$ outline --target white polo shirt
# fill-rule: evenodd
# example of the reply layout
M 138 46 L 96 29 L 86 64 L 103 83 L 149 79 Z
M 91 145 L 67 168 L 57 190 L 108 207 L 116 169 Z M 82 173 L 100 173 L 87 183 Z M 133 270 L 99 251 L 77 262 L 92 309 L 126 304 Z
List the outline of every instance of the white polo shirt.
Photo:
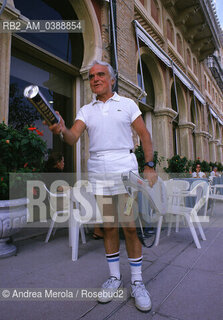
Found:
M 91 103 L 82 107 L 79 111 L 76 117 L 76 120 L 80 120 L 84 122 L 88 133 L 90 142 L 89 149 L 90 152 L 95 152 L 111 150 L 128 149 L 134 149 L 131 127 L 132 122 L 141 114 L 141 112 L 136 104 L 132 99 L 120 96 L 115 92 L 114 95 L 108 100 L 105 103 L 99 100 L 94 99 Z
M 199 178 L 205 178 L 205 173 L 200 171 L 198 174 Z M 192 175 L 193 178 L 197 178 L 197 172 L 193 172 Z

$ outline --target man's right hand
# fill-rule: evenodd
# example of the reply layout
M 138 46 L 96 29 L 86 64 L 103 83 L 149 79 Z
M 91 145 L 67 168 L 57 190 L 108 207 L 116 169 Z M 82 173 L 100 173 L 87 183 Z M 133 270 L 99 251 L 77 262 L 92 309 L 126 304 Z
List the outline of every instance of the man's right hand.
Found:
M 50 126 L 49 127 L 50 131 L 54 133 L 53 134 L 59 135 L 62 131 L 63 134 L 66 129 L 65 123 L 63 119 L 59 113 L 58 111 L 55 112 L 59 115 L 60 119 L 60 122 L 56 124 L 54 124 Z
M 56 111 L 60 118 L 60 122 L 56 124 L 49 126 L 49 128 L 52 133 L 57 135 L 62 134 L 63 140 L 70 145 L 72 145 L 77 142 L 79 138 L 86 128 L 86 126 L 84 122 L 80 120 L 75 120 L 75 122 L 71 128 L 72 129 L 68 129 L 65 125 L 65 123 L 59 112 Z M 43 122 L 45 125 L 47 124 Z

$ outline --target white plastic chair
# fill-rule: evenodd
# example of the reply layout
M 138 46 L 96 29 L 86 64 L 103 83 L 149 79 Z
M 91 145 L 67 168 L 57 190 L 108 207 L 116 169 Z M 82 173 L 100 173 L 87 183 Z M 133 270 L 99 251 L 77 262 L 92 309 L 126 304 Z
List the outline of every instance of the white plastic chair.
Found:
M 208 199 L 209 189 L 209 185 L 207 188 L 207 183 L 200 181 L 192 190 L 188 192 L 182 191 L 179 189 L 179 185 L 174 187 L 172 182 L 169 186 L 167 181 L 166 185 L 169 199 L 168 204 L 167 212 L 170 216 L 170 220 L 168 228 L 168 235 L 170 235 L 171 228 L 172 222 L 172 216 L 184 216 L 189 227 L 194 241 L 197 248 L 201 248 L 200 243 L 194 226 L 194 222 L 196 224 L 199 230 L 202 240 L 206 240 L 206 238 L 199 220 L 198 213 L 201 208 L 205 205 Z M 196 201 L 194 207 L 187 207 L 184 205 L 182 205 L 182 198 L 188 196 L 196 196 Z
M 56 221 L 60 220 L 59 217 L 63 219 L 63 217 L 68 217 L 69 213 L 68 207 L 69 203 L 68 204 L 69 199 L 67 195 L 67 193 L 60 192 L 56 193 L 53 193 L 49 191 L 45 184 L 44 183 L 44 187 L 47 193 L 50 206 L 50 213 L 52 217 L 52 219 L 50 225 L 45 241 L 46 244 L 49 240 L 54 227 Z M 54 235 L 56 231 L 56 227 L 53 233 L 53 235 Z
M 151 220 L 150 219 L 152 214 L 158 218 L 156 237 L 155 240 L 155 246 L 157 246 L 159 242 L 161 229 L 163 219 L 164 215 L 165 217 L 167 204 L 166 189 L 163 181 L 159 176 L 157 181 L 152 188 L 149 186 L 148 181 L 143 179 L 132 171 L 122 174 L 122 179 L 124 184 L 127 191 L 131 197 L 133 196 L 135 191 L 140 191 L 142 194 L 142 198 L 144 202 L 147 201 L 146 210 L 141 212 L 143 219 L 148 222 L 147 219 Z M 151 213 L 148 215 L 148 211 Z
M 61 223 L 66 221 L 69 219 L 70 211 L 69 204 L 70 206 L 69 198 L 70 200 L 70 192 L 69 188 L 66 192 L 59 192 L 53 193 L 49 191 L 49 190 L 44 183 L 44 187 L 47 193 L 48 198 L 50 206 L 50 213 L 52 217 L 52 218 L 48 232 L 45 241 L 45 243 L 49 243 L 48 242 L 52 233 L 52 231 L 54 236 L 55 235 L 56 229 L 56 227 L 53 232 L 54 225 L 55 227 L 55 222 Z M 82 228 L 81 232 L 82 242 L 84 243 L 86 242 L 85 237 L 84 231 Z
M 178 180 L 170 179 L 172 180 L 164 181 L 166 187 L 168 184 L 167 193 L 168 195 L 168 192 L 171 193 L 173 192 L 173 188 L 175 188 L 179 189 L 182 194 L 186 192 L 190 188 L 190 184 L 188 181 L 184 180 Z M 176 201 L 178 202 L 174 204 L 185 206 L 185 197 L 181 197 L 177 198 L 171 200 Z M 178 214 L 176 217 L 176 227 L 175 231 L 178 232 L 179 232 L 180 217 Z
M 223 184 L 216 184 L 212 186 L 212 193 L 209 194 L 209 199 L 213 200 L 213 203 L 211 209 L 211 213 L 210 213 L 212 216 L 215 208 L 216 201 L 223 201 L 223 195 L 218 193 L 217 192 L 218 189 L 223 189 Z
M 70 196 L 70 208 L 71 208 L 69 224 L 69 243 L 72 248 L 72 261 L 76 261 L 78 259 L 79 239 L 79 229 L 83 230 L 83 225 L 104 223 L 103 221 L 100 210 L 94 195 L 90 190 L 89 185 L 87 181 L 82 181 L 82 185 L 71 189 Z M 73 202 L 76 206 L 76 209 L 73 209 Z
M 203 210 L 203 214 L 206 218 L 208 206 L 208 202 L 210 191 L 210 185 L 207 181 L 197 180 L 195 182 L 194 180 L 190 187 L 190 191 L 193 192 L 193 190 L 200 182 L 204 182 L 205 183 L 204 188 L 204 196 L 206 197 L 205 201 L 204 212 Z

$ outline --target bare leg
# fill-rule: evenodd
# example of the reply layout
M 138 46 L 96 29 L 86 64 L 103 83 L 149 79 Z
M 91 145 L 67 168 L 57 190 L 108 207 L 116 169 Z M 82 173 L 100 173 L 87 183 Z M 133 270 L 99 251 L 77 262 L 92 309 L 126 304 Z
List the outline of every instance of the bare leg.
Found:
M 106 254 L 110 254 L 119 251 L 119 236 L 117 218 L 115 201 L 115 197 L 109 196 L 97 196 L 97 200 L 100 210 L 103 214 L 104 224 L 103 223 L 104 229 L 104 242 L 105 250 Z M 104 203 L 107 202 L 111 202 L 107 204 Z
M 121 195 L 119 195 L 118 202 L 118 209 L 120 222 L 122 226 L 123 230 L 125 236 L 126 248 L 128 255 L 129 258 L 136 258 L 141 257 L 142 253 L 142 246 L 140 241 L 139 240 L 137 235 L 135 222 L 133 212 L 133 208 L 129 216 L 125 216 L 124 214 L 124 210 L 128 197 L 128 195 L 124 194 Z M 136 205 L 136 203 L 133 204 Z

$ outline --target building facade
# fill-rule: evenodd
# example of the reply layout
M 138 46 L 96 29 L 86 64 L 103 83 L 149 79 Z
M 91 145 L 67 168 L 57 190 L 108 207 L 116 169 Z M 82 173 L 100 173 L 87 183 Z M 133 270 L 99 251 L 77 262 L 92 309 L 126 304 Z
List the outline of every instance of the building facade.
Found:
M 21 98 L 24 87 L 33 83 L 38 85 L 47 98 L 66 120 L 67 125 L 71 126 L 80 107 L 90 101 L 92 97 L 87 75 L 91 63 L 96 59 L 110 62 L 117 72 L 118 82 L 117 90 L 119 94 L 133 98 L 141 109 L 145 123 L 152 136 L 155 151 L 166 159 L 178 154 L 192 160 L 199 157 L 201 160 L 223 162 L 223 45 L 222 32 L 211 0 L 109 0 L 68 0 L 63 2 L 47 0 L 33 0 L 31 4 L 24 0 L 8 0 L 4 10 L 0 17 L 1 21 L 17 20 L 26 25 L 29 20 L 77 20 L 84 21 L 84 31 L 77 33 L 60 33 L 56 34 L 0 32 L 0 51 L 1 55 L 0 66 L 0 121 L 10 122 L 10 111 L 16 98 Z M 64 152 L 68 171 L 86 170 L 86 163 L 88 156 L 88 136 L 84 134 L 77 145 L 72 148 L 63 144 L 49 132 L 43 131 L 50 147 Z M 134 135 L 135 144 L 139 143 L 138 138 Z

